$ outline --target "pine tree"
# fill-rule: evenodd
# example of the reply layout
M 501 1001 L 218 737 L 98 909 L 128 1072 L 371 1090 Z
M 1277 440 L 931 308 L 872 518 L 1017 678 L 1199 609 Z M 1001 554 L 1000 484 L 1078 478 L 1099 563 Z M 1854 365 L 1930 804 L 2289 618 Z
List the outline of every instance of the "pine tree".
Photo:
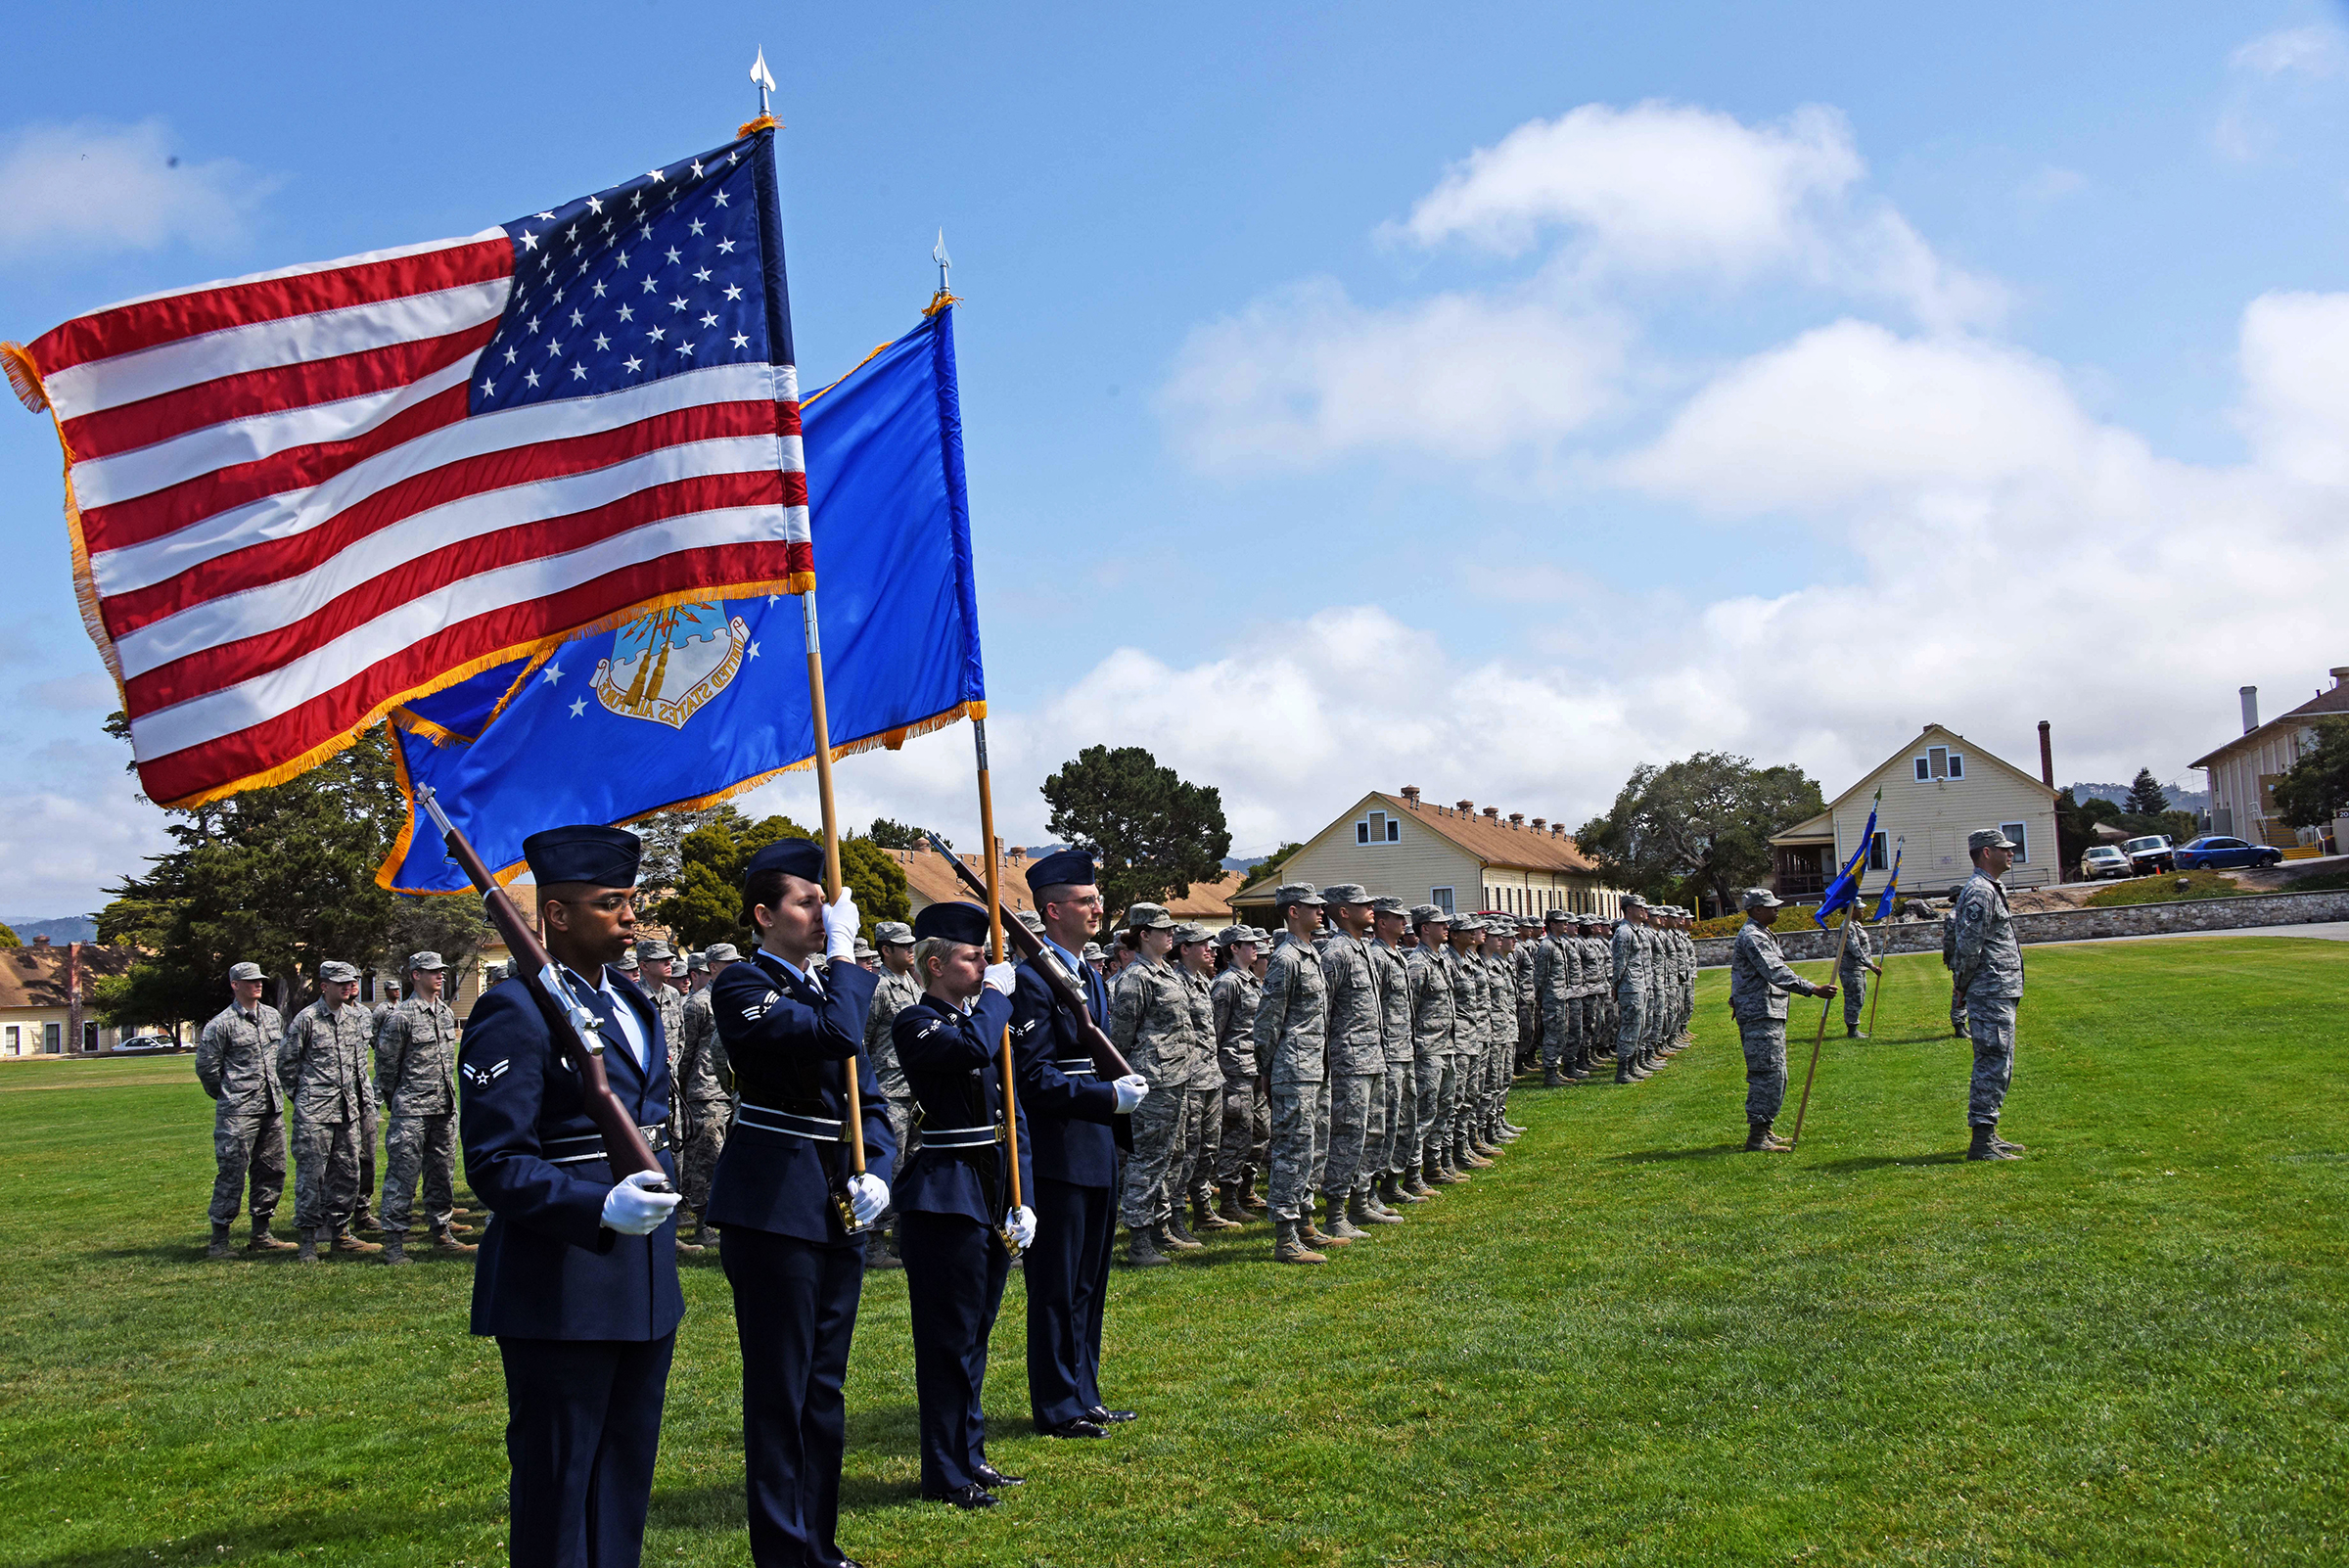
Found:
M 2165 791 L 2148 767 L 2141 767 L 2132 783 L 2126 809 L 2132 814 L 2149 816 L 2157 815 L 2169 809 L 2169 803 Z

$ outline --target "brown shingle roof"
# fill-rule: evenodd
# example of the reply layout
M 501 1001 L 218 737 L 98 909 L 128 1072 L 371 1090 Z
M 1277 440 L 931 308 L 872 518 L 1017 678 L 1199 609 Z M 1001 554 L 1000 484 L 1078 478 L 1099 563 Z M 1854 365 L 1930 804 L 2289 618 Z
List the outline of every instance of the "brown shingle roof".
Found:
M 0 1008 L 61 1008 L 69 1006 L 67 944 L 51 944 L 0 950 Z M 82 943 L 79 949 L 84 1001 L 87 1006 L 91 982 L 96 978 L 119 976 L 130 968 L 134 951 L 126 946 L 106 946 Z
M 1232 899 L 1248 881 L 1249 872 L 1233 870 L 1213 881 L 1193 884 L 1185 895 L 1165 904 L 1171 917 L 1179 922 L 1192 922 L 1219 929 L 1232 922 Z M 1119 911 L 1113 926 L 1123 926 L 1125 911 Z
M 1390 809 L 1447 839 L 1491 865 L 1594 875 L 1598 868 L 1582 853 L 1574 838 L 1512 824 L 1507 818 L 1465 813 L 1423 801 L 1415 805 L 1402 797 L 1378 793 L 1373 797 L 1387 805 Z
M 911 851 L 894 850 L 886 851 L 906 872 L 910 903 L 916 910 L 933 902 L 964 900 L 980 901 L 935 851 L 925 848 Z M 1006 912 L 1033 908 L 1025 874 L 1029 860 L 1024 851 L 1016 847 L 1006 851 L 998 861 L 1000 899 Z M 956 856 L 984 880 L 984 861 L 974 853 Z

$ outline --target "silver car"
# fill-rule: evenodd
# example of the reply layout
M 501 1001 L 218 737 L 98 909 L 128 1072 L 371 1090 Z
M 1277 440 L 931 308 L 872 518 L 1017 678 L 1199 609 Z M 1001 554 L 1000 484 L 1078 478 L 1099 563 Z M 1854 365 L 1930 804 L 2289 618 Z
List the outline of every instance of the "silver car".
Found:
M 2108 878 L 2128 879 L 2136 874 L 2128 853 L 2118 846 L 2098 845 L 2084 851 L 2078 870 L 2083 881 L 2093 881 Z

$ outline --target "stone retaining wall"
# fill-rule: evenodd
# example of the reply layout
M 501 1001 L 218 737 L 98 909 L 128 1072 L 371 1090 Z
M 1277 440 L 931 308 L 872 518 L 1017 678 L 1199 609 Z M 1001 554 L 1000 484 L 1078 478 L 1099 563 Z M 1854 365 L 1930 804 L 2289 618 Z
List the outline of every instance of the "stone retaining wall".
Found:
M 2105 938 L 2349 920 L 2349 889 L 2024 913 L 2012 917 L 2023 945 Z M 1816 929 L 1806 916 L 1790 909 L 1773 930 L 1789 960 L 1832 959 L 1840 933 Z M 1870 926 L 1878 953 L 1940 952 L 1942 939 L 1940 920 Z M 1708 967 L 1727 964 L 1734 938 L 1706 939 L 1696 943 L 1699 965 Z

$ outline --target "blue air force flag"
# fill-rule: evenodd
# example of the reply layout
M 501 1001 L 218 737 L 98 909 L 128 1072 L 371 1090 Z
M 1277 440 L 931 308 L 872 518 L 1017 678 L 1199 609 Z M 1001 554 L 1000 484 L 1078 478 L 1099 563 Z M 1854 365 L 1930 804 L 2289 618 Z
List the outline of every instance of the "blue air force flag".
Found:
M 764 594 L 687 601 L 603 624 L 537 657 L 493 668 L 393 713 L 392 737 L 411 818 L 377 879 L 396 892 L 461 892 L 470 885 L 445 855 L 437 830 L 413 808 L 415 786 L 427 786 L 500 877 L 520 870 L 524 836 L 563 822 L 620 823 L 668 807 L 705 805 L 813 760 L 801 598 Z M 885 745 L 984 710 L 984 679 L 977 624 L 950 309 L 943 309 L 804 404 L 804 439 L 822 601 L 827 711 L 835 757 Z
M 1857 849 L 1835 880 L 1828 885 L 1821 902 L 1813 915 L 1816 924 L 1823 929 L 1833 912 L 1856 905 L 1861 880 L 1874 841 L 1881 794 L 1880 788 L 1871 804 L 1870 813 Z

